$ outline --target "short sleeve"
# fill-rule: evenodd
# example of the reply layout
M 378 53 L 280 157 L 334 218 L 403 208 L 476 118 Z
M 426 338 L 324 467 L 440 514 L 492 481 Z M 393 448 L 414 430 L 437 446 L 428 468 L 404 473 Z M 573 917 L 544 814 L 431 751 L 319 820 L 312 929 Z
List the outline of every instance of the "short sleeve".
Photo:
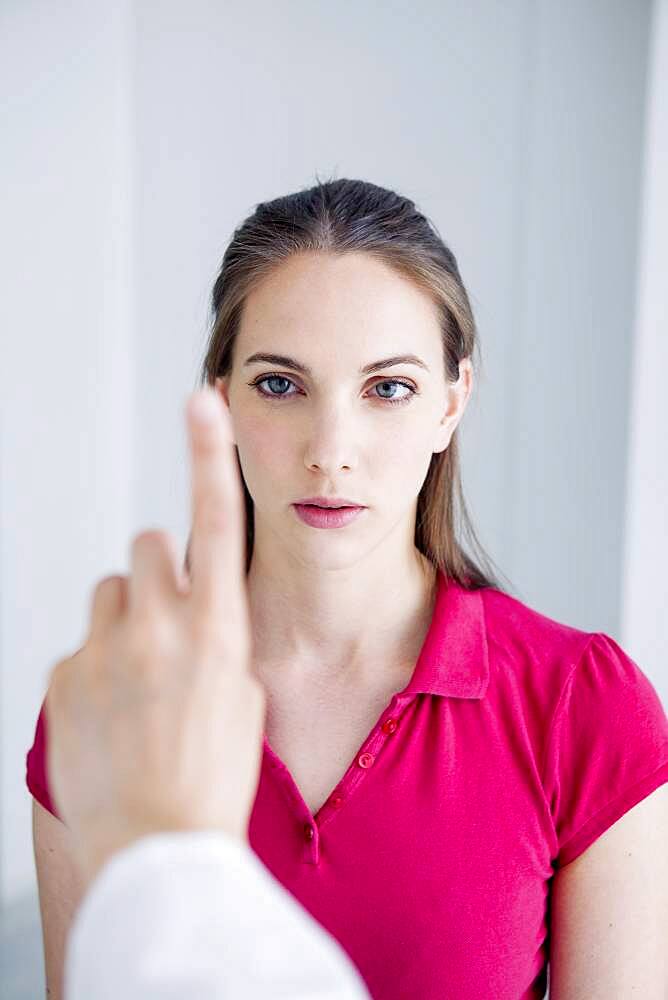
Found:
M 548 736 L 545 766 L 545 787 L 558 843 L 558 852 L 554 862 L 555 868 L 561 868 L 573 860 L 632 807 L 668 780 L 668 718 L 655 688 L 639 667 L 612 638 L 603 633 L 595 633 L 567 678 L 557 704 Z
M 50 794 L 47 771 L 47 732 L 46 709 L 43 701 L 37 721 L 33 744 L 26 756 L 26 784 L 33 797 L 46 809 L 59 819 L 62 819 L 54 805 Z

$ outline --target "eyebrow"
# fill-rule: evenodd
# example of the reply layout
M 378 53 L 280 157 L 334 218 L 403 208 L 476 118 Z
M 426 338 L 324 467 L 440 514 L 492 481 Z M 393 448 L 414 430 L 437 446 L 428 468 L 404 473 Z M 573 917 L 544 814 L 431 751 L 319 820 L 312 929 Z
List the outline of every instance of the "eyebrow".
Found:
M 306 376 L 312 376 L 312 369 L 306 365 L 289 356 L 271 353 L 257 352 L 247 358 L 242 367 L 248 366 L 254 363 L 265 362 L 292 369 Z M 367 365 L 359 369 L 359 375 L 369 374 L 375 371 L 400 364 L 411 364 L 419 366 L 429 372 L 428 366 L 418 357 L 412 354 L 408 354 L 385 358 Z

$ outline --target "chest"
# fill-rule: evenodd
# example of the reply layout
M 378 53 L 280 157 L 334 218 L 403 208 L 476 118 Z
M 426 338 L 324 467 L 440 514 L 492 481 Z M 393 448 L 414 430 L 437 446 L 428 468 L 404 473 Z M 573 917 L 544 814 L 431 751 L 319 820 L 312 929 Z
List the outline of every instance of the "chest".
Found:
M 383 712 L 387 709 L 394 693 L 402 688 L 395 683 L 387 683 L 374 689 L 349 691 L 339 688 L 292 692 L 279 692 L 267 688 L 266 737 L 271 747 L 288 769 L 312 815 L 316 815 L 343 777 Z
M 315 812 L 337 785 L 386 705 L 376 705 L 351 743 L 342 743 L 345 758 L 335 770 L 327 753 L 320 762 L 318 721 L 331 755 L 340 735 L 329 713 L 318 718 L 315 711 L 295 714 L 295 728 L 276 749 L 291 774 L 268 770 L 256 806 L 250 841 L 263 862 L 355 959 L 366 980 L 370 995 L 379 1000 L 441 1000 L 445 997 L 475 997 L 479 1000 L 544 997 L 546 983 L 535 981 L 547 958 L 546 904 L 551 867 L 552 817 L 545 805 L 532 747 L 519 737 L 516 722 L 482 700 L 422 695 L 402 704 L 398 729 L 384 742 L 371 769 L 356 772 L 341 806 L 321 825 Z M 303 836 L 304 809 L 278 787 L 293 777 L 316 821 L 314 837 Z M 345 707 L 350 719 L 360 719 L 350 701 Z M 300 747 L 294 738 L 300 731 L 304 737 Z

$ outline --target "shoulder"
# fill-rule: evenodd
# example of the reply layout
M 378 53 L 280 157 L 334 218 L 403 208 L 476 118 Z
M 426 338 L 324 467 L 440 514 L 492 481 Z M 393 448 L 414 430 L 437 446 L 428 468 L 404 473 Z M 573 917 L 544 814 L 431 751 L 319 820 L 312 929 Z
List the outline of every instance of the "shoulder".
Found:
M 569 691 L 580 688 L 597 688 L 596 693 L 602 695 L 606 692 L 628 694 L 634 687 L 644 694 L 656 693 L 646 673 L 627 650 L 612 636 L 603 631 L 587 631 L 566 623 L 539 611 L 517 597 L 492 588 L 479 590 L 491 673 L 503 680 L 504 675 L 529 687 L 533 691 L 544 690 L 556 710 L 558 702 L 564 702 Z
M 35 800 L 56 819 L 61 820 L 52 798 L 49 786 L 47 762 L 47 742 L 48 738 L 45 702 L 43 701 L 37 718 L 33 743 L 26 755 L 26 769 L 25 778 L 28 789 Z
M 592 643 L 597 644 L 603 633 L 583 630 L 545 614 L 515 596 L 493 588 L 484 588 L 479 591 L 488 653 L 491 682 L 501 688 L 510 685 L 519 692 L 525 692 L 527 699 L 527 708 L 535 711 L 544 719 L 555 707 L 572 671 Z
M 599 633 L 584 630 L 559 620 L 540 611 L 519 598 L 494 588 L 484 588 L 479 591 L 482 602 L 488 639 L 493 646 L 506 649 L 521 656 L 529 649 L 533 656 L 543 659 L 576 655 L 583 650 L 591 639 Z
M 565 867 L 583 852 L 618 819 L 668 779 L 668 718 L 657 692 L 644 670 L 614 638 L 602 631 L 588 633 L 539 612 L 517 598 L 489 587 L 480 592 L 486 631 L 490 679 L 488 691 L 496 713 L 513 720 L 512 726 L 530 745 L 553 826 L 553 843 L 556 868 Z
M 668 719 L 656 690 L 644 670 L 614 638 L 602 631 L 587 632 L 545 615 L 509 594 L 489 588 L 480 591 L 485 622 L 490 676 L 489 692 L 505 707 L 513 706 L 532 737 L 547 783 L 570 771 L 573 781 L 582 765 L 593 776 L 592 765 L 597 761 L 602 770 L 600 782 L 621 779 L 625 770 L 627 782 L 635 774 L 640 780 L 647 764 L 657 767 L 668 757 Z M 638 771 L 627 770 L 627 762 L 637 758 Z

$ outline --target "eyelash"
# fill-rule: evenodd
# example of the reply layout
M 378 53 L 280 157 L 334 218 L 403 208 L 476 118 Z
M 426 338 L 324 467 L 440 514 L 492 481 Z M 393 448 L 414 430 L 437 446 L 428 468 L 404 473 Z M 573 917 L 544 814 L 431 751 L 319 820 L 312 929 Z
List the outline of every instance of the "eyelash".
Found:
M 268 393 L 259 387 L 261 383 L 273 379 L 282 379 L 295 385 L 293 381 L 285 376 L 277 374 L 270 374 L 268 375 L 260 376 L 247 384 L 256 391 L 258 395 L 265 399 L 275 401 L 279 401 L 282 399 L 294 397 L 296 393 L 288 395 Z M 418 390 L 408 383 L 399 379 L 379 379 L 372 388 L 378 385 L 387 384 L 393 384 L 402 385 L 410 390 L 410 394 L 396 399 L 389 399 L 382 397 L 375 397 L 383 403 L 391 405 L 401 405 L 411 402 L 413 396 L 419 394 Z

